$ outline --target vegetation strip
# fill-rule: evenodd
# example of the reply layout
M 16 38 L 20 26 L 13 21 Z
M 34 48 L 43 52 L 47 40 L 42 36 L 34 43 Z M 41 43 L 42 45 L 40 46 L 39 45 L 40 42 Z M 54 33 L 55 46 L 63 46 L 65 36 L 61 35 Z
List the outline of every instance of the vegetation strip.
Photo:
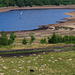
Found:
M 32 50 L 30 51 L 35 50 L 48 49 L 53 49 L 57 48 L 55 49 L 60 48 L 58 49 L 62 48 L 71 47 L 75 47 L 75 45 L 73 43 L 72 45 L 68 45 L 60 46 L 54 46 L 50 47 L 38 48 L 26 49 L 22 49 L 10 50 L 1 50 L 0 52 L 8 52 L 21 51 L 29 51 Z
M 36 50 L 23 51 L 14 51 L 10 52 L 6 51 L 7 52 L 1 52 L 0 50 L 0 55 L 3 54 L 10 54 L 8 55 L 15 54 L 22 54 L 20 53 L 26 54 L 24 53 L 28 54 L 26 53 L 30 54 L 35 53 L 48 52 L 57 52 L 66 51 L 75 50 L 75 47 L 63 47 L 65 48 L 61 47 L 63 48 L 59 48 L 47 49 L 42 49 L 38 50 L 34 49 Z
M 56 6 L 61 5 L 74 5 L 75 4 L 75 0 L 0 0 L 0 7 L 4 7 L 13 6 L 20 6 L 18 7 L 26 6 L 30 6 L 31 7 L 35 5 L 36 6 L 50 5 L 58 5 Z

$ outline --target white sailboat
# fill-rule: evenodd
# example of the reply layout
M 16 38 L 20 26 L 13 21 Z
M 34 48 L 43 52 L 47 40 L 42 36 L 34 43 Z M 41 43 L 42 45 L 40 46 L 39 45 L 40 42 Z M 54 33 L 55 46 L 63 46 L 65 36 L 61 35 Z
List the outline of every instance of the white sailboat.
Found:
M 23 13 L 23 11 L 21 11 L 20 15 L 24 14 Z
M 21 14 L 22 16 L 23 12 L 22 10 L 20 14 L 20 20 L 21 18 Z

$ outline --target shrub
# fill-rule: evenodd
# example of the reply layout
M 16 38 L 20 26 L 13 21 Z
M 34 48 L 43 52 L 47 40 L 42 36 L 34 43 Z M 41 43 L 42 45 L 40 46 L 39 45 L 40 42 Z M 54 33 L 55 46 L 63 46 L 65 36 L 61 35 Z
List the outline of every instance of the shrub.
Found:
M 8 45 L 8 39 L 5 37 L 0 37 L 0 45 Z
M 7 35 L 3 30 L 1 33 L 0 41 L 0 45 L 8 45 L 8 39 Z
M 1 33 L 1 37 L 8 38 L 6 32 L 2 31 Z
M 30 44 L 33 43 L 34 39 L 35 41 L 35 37 L 32 33 L 30 36 L 31 37 Z
M 12 39 L 8 39 L 8 45 L 13 44 L 13 40 Z
M 22 40 L 22 44 L 27 44 L 27 40 L 25 38 Z
M 8 39 L 6 32 L 3 31 L 1 32 L 1 37 L 0 37 L 0 45 L 9 45 L 12 44 L 15 38 L 17 36 L 12 33 L 10 37 L 11 37 L 10 39 Z M 12 39 L 11 38 L 12 38 Z
M 12 33 L 11 31 L 10 38 L 10 39 L 15 40 L 16 36 L 13 31 Z
M 75 43 L 75 36 L 70 36 L 66 35 L 63 37 L 59 35 L 56 35 L 54 32 L 51 38 L 48 37 L 48 43 L 53 43 L 51 44 L 60 43 Z
M 57 39 L 56 43 L 62 43 L 63 42 L 62 39 L 63 39 L 60 35 L 56 35 L 56 41 Z
M 63 42 L 65 42 L 69 41 L 69 36 L 65 35 L 63 38 Z
M 41 45 L 42 44 L 48 43 L 46 41 L 46 38 L 42 38 L 40 41 Z
M 52 37 L 48 39 L 48 43 L 57 43 L 57 36 L 54 32 L 52 36 Z

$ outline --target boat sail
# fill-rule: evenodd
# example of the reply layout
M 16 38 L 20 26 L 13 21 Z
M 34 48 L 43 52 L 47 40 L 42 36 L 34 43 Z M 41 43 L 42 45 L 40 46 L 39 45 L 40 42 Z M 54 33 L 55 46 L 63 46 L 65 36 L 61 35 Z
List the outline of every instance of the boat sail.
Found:
M 22 16 L 23 12 L 22 10 L 20 14 L 20 20 L 21 18 L 21 14 Z

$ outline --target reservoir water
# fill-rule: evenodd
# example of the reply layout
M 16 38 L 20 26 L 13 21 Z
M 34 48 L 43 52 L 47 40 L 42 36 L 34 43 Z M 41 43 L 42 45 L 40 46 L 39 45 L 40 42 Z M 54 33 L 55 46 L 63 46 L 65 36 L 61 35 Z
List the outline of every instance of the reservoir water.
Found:
M 32 10 L 28 9 L 29 10 L 25 9 L 27 10 L 17 10 L 5 12 L 0 13 L 0 31 L 4 30 L 5 31 L 16 31 L 20 30 L 18 31 L 23 30 L 31 30 L 36 29 L 39 27 L 37 26 L 43 25 L 52 24 L 56 24 L 56 21 L 62 21 L 64 17 L 65 18 L 68 17 L 66 18 L 70 17 L 70 16 L 63 14 L 65 13 L 73 11 L 75 11 L 75 9 L 30 9 Z

